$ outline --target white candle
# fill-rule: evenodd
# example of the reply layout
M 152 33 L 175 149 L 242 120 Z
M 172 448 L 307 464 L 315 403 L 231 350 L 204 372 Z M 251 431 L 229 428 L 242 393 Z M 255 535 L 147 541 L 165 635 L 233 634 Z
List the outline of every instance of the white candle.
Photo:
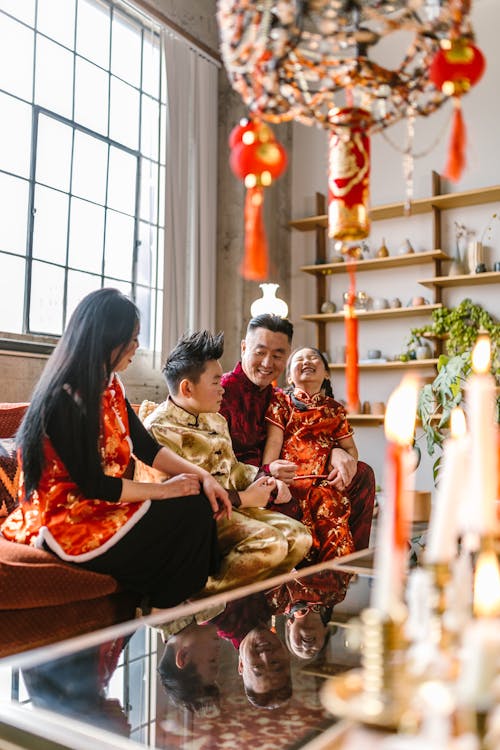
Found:
M 460 674 L 457 687 L 458 702 L 482 711 L 488 710 L 493 702 L 492 685 L 500 670 L 500 572 L 496 555 L 494 551 L 480 553 L 477 564 L 474 581 L 474 611 L 476 618 L 466 628 L 463 636 Z
M 488 337 L 480 336 L 473 351 L 473 373 L 468 380 L 466 388 L 467 413 L 471 443 L 471 466 L 469 491 L 470 499 L 467 523 L 469 532 L 476 533 L 481 535 L 494 533 L 497 525 L 496 510 L 498 466 L 497 454 L 496 393 L 494 378 L 489 374 L 490 364 L 490 343 Z
M 467 489 L 467 465 L 469 454 L 464 412 L 459 408 L 452 410 L 451 419 L 451 436 L 444 444 L 444 451 L 439 476 L 438 490 L 433 501 L 424 557 L 426 564 L 447 563 L 457 555 L 458 522 L 461 507 L 461 499 Z
M 388 617 L 397 618 L 403 605 L 403 591 L 407 565 L 409 513 L 407 507 L 410 448 L 414 434 L 418 385 L 416 379 L 410 376 L 405 376 L 400 385 L 391 395 L 388 401 L 385 418 L 385 432 L 388 443 L 386 453 L 384 502 L 378 521 L 374 565 L 375 571 L 371 606 L 384 613 Z

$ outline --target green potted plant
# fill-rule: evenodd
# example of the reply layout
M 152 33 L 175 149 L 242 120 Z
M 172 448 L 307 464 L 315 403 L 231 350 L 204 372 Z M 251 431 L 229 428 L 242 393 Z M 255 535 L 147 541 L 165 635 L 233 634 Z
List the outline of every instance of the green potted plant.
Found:
M 446 353 L 439 356 L 437 367 L 438 372 L 432 383 L 425 384 L 419 394 L 417 412 L 426 441 L 427 452 L 432 456 L 439 451 L 433 466 L 434 480 L 438 474 L 443 442 L 448 432 L 451 410 L 462 402 L 465 383 L 471 371 L 471 353 L 478 335 L 483 332 L 488 334 L 491 342 L 491 371 L 498 384 L 500 380 L 500 326 L 480 304 L 474 303 L 466 297 L 456 308 L 441 307 L 433 311 L 431 322 L 425 326 L 411 329 L 407 345 L 413 352 L 417 343 L 426 338 L 444 339 L 446 343 Z M 497 421 L 500 421 L 500 395 L 497 399 Z

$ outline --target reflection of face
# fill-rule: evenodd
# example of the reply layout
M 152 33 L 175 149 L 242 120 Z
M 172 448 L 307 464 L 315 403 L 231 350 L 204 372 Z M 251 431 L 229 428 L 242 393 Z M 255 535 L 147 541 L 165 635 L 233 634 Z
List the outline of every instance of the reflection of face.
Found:
M 124 371 L 128 367 L 132 360 L 139 345 L 138 334 L 139 336 L 140 327 L 138 323 L 137 323 L 130 341 L 124 349 L 120 352 L 121 347 L 118 347 L 111 352 L 111 362 L 113 366 L 113 370 L 116 372 Z M 117 361 L 115 359 L 119 357 Z
M 242 676 L 245 688 L 260 694 L 279 689 L 287 685 L 290 680 L 290 660 L 285 648 L 276 634 L 264 627 L 258 627 L 250 631 L 240 644 L 238 671 Z
M 217 634 L 217 626 L 208 624 L 196 628 L 194 635 L 185 646 L 187 662 L 192 663 L 196 668 L 200 676 L 203 685 L 211 685 L 216 681 L 220 660 L 220 651 L 221 645 L 220 640 Z
M 213 413 L 218 412 L 222 401 L 222 397 L 224 393 L 224 389 L 221 384 L 222 368 L 218 360 L 211 360 L 206 363 L 205 369 L 197 383 L 190 382 L 190 391 L 189 410 L 193 413 L 197 414 L 204 413 Z
M 249 332 L 241 344 L 241 361 L 243 370 L 247 376 L 254 384 L 263 389 L 269 385 L 283 373 L 290 350 L 290 345 L 286 334 L 279 332 L 273 332 L 263 328 L 258 328 Z
M 324 645 L 325 639 L 327 632 L 327 628 L 322 622 L 320 613 L 309 611 L 303 616 L 295 617 L 293 621 L 287 621 L 287 626 L 289 629 L 289 642 L 291 650 L 297 657 L 305 659 L 315 657 Z
M 302 348 L 293 354 L 290 364 L 290 377 L 294 385 L 300 387 L 307 393 L 311 395 L 320 391 L 324 378 L 330 377 L 319 354 L 310 348 Z

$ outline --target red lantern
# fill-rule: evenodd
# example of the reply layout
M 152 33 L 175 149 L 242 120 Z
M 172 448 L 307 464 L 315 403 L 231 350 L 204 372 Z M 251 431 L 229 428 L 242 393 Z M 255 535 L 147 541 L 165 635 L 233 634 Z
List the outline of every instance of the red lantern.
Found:
M 451 96 L 459 96 L 465 93 L 481 79 L 485 68 L 485 59 L 481 51 L 474 44 L 463 38 L 450 41 L 446 39 L 432 61 L 429 73 L 430 80 L 445 94 Z
M 247 190 L 245 205 L 245 253 L 240 270 L 244 278 L 251 280 L 265 280 L 268 275 L 268 260 L 267 241 L 262 214 L 264 194 L 264 188 L 267 187 L 285 171 L 287 164 L 287 156 L 284 147 L 276 140 L 273 132 L 268 125 L 257 119 L 243 120 L 231 131 L 229 139 L 231 151 L 229 163 L 234 174 L 245 183 Z
M 450 180 L 458 181 L 465 165 L 466 131 L 461 109 L 460 97 L 479 81 L 483 74 L 485 67 L 485 60 L 481 51 L 467 39 L 461 38 L 451 40 L 442 40 L 441 48 L 437 53 L 432 62 L 429 73 L 430 81 L 447 95 L 454 97 L 454 111 L 451 136 L 447 164 L 443 174 Z

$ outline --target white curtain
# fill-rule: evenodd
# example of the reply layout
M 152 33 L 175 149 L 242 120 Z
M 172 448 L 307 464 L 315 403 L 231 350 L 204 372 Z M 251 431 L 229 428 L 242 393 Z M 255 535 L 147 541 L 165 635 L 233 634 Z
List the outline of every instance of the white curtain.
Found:
M 167 82 L 165 227 L 162 362 L 184 332 L 205 328 L 213 330 L 215 322 L 217 167 L 217 63 L 208 59 L 182 39 L 167 29 L 162 32 L 162 38 Z

